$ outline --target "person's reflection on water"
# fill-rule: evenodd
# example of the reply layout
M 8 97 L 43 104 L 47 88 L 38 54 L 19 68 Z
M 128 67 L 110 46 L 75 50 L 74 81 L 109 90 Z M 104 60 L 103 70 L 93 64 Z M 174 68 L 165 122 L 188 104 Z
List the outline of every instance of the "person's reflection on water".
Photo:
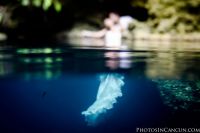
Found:
M 123 69 L 127 69 L 131 68 L 131 62 L 132 64 L 131 58 L 131 54 L 129 52 L 123 51 L 107 51 L 109 52 L 105 52 L 104 55 L 105 59 L 106 57 L 105 66 L 112 70 L 115 70 L 120 68 Z

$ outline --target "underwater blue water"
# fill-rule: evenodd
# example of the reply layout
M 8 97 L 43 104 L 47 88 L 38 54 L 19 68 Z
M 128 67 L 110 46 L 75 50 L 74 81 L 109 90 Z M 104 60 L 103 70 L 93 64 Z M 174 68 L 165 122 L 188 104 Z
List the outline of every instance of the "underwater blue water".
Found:
M 107 51 L 97 50 L 87 51 L 71 50 L 57 54 L 51 54 L 47 55 L 30 53 L 26 54 L 18 52 L 9 56 L 2 54 L 5 58 L 0 60 L 0 129 L 2 133 L 6 132 L 19 133 L 73 133 L 88 133 L 117 132 L 126 133 L 135 132 L 137 127 L 199 127 L 200 123 L 199 103 L 200 99 L 199 90 L 199 69 L 196 65 L 199 61 L 198 57 L 199 53 L 189 59 L 182 55 L 179 59 L 183 59 L 179 66 L 175 63 L 176 67 L 171 68 L 167 66 L 175 64 L 172 62 L 162 62 L 156 57 L 155 53 L 149 52 L 130 52 L 126 58 L 117 56 L 106 58 L 104 56 Z M 100 83 L 99 76 L 102 75 L 114 74 L 123 75 L 123 80 L 124 84 L 121 88 L 122 96 L 116 98 L 116 103 L 114 103 L 112 108 L 105 111 L 98 118 L 93 125 L 89 125 L 85 119 L 85 115 L 80 114 L 95 102 Z M 150 63 L 155 61 L 156 67 Z M 165 71 L 161 70 L 167 67 Z M 183 70 L 182 65 L 185 65 Z M 171 57 L 171 52 L 169 58 Z
M 43 79 L 27 81 L 20 78 L 12 78 L 6 81 L 0 81 L 1 87 L 1 124 L 4 128 L 15 129 L 19 129 L 20 132 L 33 130 L 41 132 L 64 131 L 81 132 L 85 131 L 90 132 L 98 131 L 100 132 L 106 130 L 117 131 L 122 128 L 124 130 L 134 130 L 133 125 L 140 126 L 146 125 L 151 126 L 151 123 L 147 121 L 155 121 L 159 119 L 155 117 L 165 117 L 165 109 L 159 96 L 159 93 L 156 89 L 154 84 L 144 79 L 128 79 L 125 80 L 126 83 L 122 90 L 123 94 L 123 97 L 119 98 L 114 108 L 108 111 L 103 117 L 101 122 L 98 125 L 89 127 L 80 113 L 87 108 L 95 99 L 99 83 L 98 80 L 97 75 L 75 75 L 67 74 L 55 80 L 49 80 L 47 81 Z

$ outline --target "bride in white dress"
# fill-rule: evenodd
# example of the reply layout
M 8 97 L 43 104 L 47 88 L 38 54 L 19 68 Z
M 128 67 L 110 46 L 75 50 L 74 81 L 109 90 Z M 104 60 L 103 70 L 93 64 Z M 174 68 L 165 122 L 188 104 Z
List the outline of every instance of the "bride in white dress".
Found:
M 113 21 L 109 19 L 105 19 L 104 23 L 107 27 L 107 32 L 105 34 L 105 46 L 110 47 L 120 47 L 121 43 L 122 33 L 121 34 L 121 29 L 120 25 L 115 25 Z
M 86 37 L 101 38 L 103 38 L 104 36 L 105 46 L 108 47 L 120 47 L 121 45 L 122 39 L 121 26 L 117 24 L 116 24 L 110 19 L 108 18 L 104 20 L 104 22 L 105 28 L 99 31 L 83 31 L 82 35 Z

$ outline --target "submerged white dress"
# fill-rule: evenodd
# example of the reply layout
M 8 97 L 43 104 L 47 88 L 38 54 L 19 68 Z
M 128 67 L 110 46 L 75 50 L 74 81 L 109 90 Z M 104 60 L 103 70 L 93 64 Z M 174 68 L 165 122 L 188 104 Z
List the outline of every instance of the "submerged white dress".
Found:
M 101 81 L 96 98 L 96 100 L 87 110 L 82 112 L 82 113 L 85 117 L 87 122 L 90 124 L 95 124 L 98 117 L 101 114 L 112 108 L 113 108 L 113 104 L 117 102 L 117 98 L 122 96 L 122 93 L 121 88 L 124 84 L 124 80 L 123 82 L 124 77 L 122 75 L 118 74 L 103 74 L 101 75 L 100 76 L 100 81 Z

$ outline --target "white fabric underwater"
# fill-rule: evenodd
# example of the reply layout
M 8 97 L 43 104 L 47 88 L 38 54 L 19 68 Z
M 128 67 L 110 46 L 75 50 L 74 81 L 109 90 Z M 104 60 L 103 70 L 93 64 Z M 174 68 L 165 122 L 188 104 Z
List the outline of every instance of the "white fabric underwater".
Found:
M 103 74 L 99 76 L 100 80 L 100 84 L 96 98 L 96 100 L 87 110 L 82 112 L 82 115 L 84 115 L 89 125 L 94 125 L 98 119 L 99 115 L 106 112 L 108 110 L 113 108 L 113 104 L 117 102 L 117 98 L 122 96 L 122 93 L 121 88 L 124 84 L 124 80 L 123 82 L 124 77 L 122 75 L 113 73 L 115 74 Z

